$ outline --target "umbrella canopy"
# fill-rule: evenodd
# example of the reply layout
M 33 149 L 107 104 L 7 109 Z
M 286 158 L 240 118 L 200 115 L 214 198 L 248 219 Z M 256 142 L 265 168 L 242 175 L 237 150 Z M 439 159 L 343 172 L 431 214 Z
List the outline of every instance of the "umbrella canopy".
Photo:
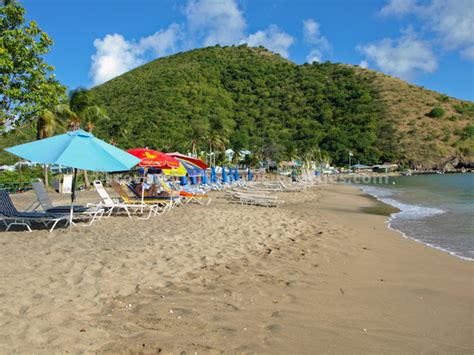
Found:
M 180 162 L 176 159 L 164 153 L 156 151 L 151 149 L 145 148 L 136 148 L 127 150 L 127 152 L 140 159 L 140 162 L 137 164 L 141 167 L 151 167 L 163 169 L 176 169 L 180 167 Z
M 60 135 L 15 146 L 5 150 L 20 157 L 37 163 L 46 164 L 56 164 L 84 170 L 111 172 L 128 170 L 137 164 L 140 160 L 124 151 L 109 144 L 82 130 L 77 130 Z
M 230 167 L 228 168 L 229 172 L 229 181 L 232 185 L 234 177 L 233 176 L 232 168 Z
M 170 176 L 173 176 L 182 177 L 187 175 L 187 171 L 185 167 L 181 164 L 178 168 L 174 169 L 162 169 L 163 174 Z
M 225 168 L 223 168 L 222 171 L 222 183 L 225 183 L 223 184 L 227 183 L 227 174 Z
M 175 158 L 176 158 L 181 161 L 186 161 L 201 169 L 205 170 L 206 169 L 210 167 L 207 164 L 201 160 L 197 158 L 190 157 L 186 155 L 185 155 L 178 152 L 167 154 Z
M 197 165 L 189 161 L 179 158 L 176 159 L 183 165 L 187 172 L 188 176 L 193 177 L 201 176 L 204 175 L 204 170 Z
M 70 227 L 72 226 L 73 214 L 73 204 L 75 197 L 75 184 L 77 169 L 110 172 L 128 170 L 139 163 L 140 159 L 95 137 L 90 133 L 80 130 L 76 130 L 60 135 L 20 145 L 5 149 L 6 151 L 31 161 L 43 164 L 57 164 L 69 167 L 74 168 L 74 177 L 71 192 Z
M 180 185 L 183 186 L 187 185 L 188 181 L 187 177 L 185 176 L 181 176 L 180 179 Z
M 217 181 L 216 173 L 215 168 L 214 166 L 211 167 L 211 171 L 210 182 L 212 183 L 216 183 Z
M 204 173 L 204 171 L 198 167 L 186 161 L 179 159 L 180 163 L 180 167 L 176 169 L 163 169 L 163 173 L 166 175 L 173 176 L 184 176 L 189 175 L 187 176 L 193 177 L 202 176 Z

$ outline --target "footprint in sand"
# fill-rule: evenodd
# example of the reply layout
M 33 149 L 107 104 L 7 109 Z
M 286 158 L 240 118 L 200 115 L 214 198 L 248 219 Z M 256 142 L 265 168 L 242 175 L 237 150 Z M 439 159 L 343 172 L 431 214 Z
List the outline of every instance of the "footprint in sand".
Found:
M 282 326 L 278 324 L 270 324 L 265 327 L 266 330 L 273 334 L 278 333 L 280 333 L 282 330 Z

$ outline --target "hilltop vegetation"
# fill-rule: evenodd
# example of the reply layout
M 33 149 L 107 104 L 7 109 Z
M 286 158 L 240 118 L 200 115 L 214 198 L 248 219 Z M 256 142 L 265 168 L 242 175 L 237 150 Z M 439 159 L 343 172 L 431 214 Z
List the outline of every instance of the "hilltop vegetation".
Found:
M 379 72 L 360 68 L 355 68 L 361 80 L 369 80 L 378 94 L 378 99 L 385 108 L 385 119 L 389 120 L 395 129 L 399 160 L 417 166 L 428 168 L 439 165 L 453 159 L 458 159 L 463 165 L 474 164 L 474 136 L 472 132 L 474 128 L 474 103 L 459 100 L 440 93 L 422 88 Z
M 122 75 L 91 90 L 96 102 L 105 108 L 107 119 L 98 118 L 92 123 L 94 134 L 123 148 L 148 146 L 163 151 L 217 151 L 222 153 L 226 148 L 251 150 L 253 160 L 271 159 L 276 161 L 294 159 L 330 160 L 336 165 L 346 165 L 349 150 L 353 152 L 354 159 L 366 164 L 397 162 L 409 167 L 432 168 L 456 157 L 466 164 L 473 161 L 474 104 L 462 101 L 418 87 L 374 71 L 346 65 L 329 63 L 297 65 L 263 48 L 233 47 L 216 46 L 182 53 L 158 59 Z
M 96 125 L 102 134 L 112 135 L 121 146 L 150 146 L 167 151 L 174 150 L 188 151 L 194 143 L 199 150 L 207 150 L 210 145 L 218 148 L 249 149 L 256 157 L 280 160 L 328 153 L 335 164 L 343 164 L 346 160 L 349 149 L 354 150 L 361 161 L 373 162 L 396 159 L 391 125 L 379 119 L 384 109 L 377 100 L 377 94 L 369 82 L 360 80 L 352 68 L 327 63 L 299 66 L 261 48 L 240 47 L 215 47 L 195 50 L 156 60 L 110 81 L 92 90 L 98 101 L 104 105 L 113 124 L 103 127 Z

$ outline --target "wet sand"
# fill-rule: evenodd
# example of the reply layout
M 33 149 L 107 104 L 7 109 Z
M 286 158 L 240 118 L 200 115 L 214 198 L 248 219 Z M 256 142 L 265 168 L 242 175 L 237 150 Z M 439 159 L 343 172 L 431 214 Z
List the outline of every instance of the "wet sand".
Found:
M 29 233 L 21 230 L 0 234 L 0 353 L 183 353 L 215 353 L 226 352 L 269 353 L 472 353 L 474 322 L 473 264 L 407 239 L 386 227 L 386 208 L 350 186 L 331 185 L 311 189 L 301 193 L 280 193 L 285 205 L 272 209 L 232 204 L 214 194 L 211 206 L 186 205 L 148 221 L 118 217 L 104 219 L 90 227 L 77 227 L 70 233 L 63 229 L 50 233 L 44 230 Z M 31 193 L 14 196 L 16 204 L 26 206 L 32 197 Z M 97 198 L 93 192 L 79 193 L 79 202 Z

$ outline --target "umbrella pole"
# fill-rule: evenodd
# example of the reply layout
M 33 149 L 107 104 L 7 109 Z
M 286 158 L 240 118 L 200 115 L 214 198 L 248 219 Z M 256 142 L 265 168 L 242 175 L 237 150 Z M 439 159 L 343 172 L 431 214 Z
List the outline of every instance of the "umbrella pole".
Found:
M 147 171 L 147 168 L 144 168 L 143 176 L 142 187 L 141 205 L 141 212 L 143 215 L 144 199 L 144 192 L 145 186 L 144 188 L 145 179 Z
M 73 208 L 75 197 L 76 178 L 77 176 L 77 168 L 74 168 L 74 172 L 71 190 L 71 202 L 70 213 L 69 228 L 70 232 L 72 231 L 73 217 L 73 212 L 74 206 Z

